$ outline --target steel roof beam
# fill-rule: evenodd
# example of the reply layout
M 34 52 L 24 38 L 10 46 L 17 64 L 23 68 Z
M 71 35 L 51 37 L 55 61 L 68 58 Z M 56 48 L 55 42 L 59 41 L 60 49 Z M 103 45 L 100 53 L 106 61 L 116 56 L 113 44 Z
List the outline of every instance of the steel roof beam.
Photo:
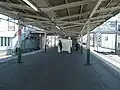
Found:
M 34 11 L 29 7 L 24 5 L 20 5 L 11 3 L 0 2 L 0 5 L 3 6 L 10 6 L 10 7 L 22 9 L 28 10 L 32 11 L 30 10 Z M 113 10 L 120 9 L 120 6 L 115 6 L 117 7 L 106 8 L 102 8 L 98 10 L 97 10 L 93 13 L 98 13 L 106 11 Z M 85 12 L 87 13 L 78 14 L 70 16 L 59 18 L 55 20 L 62 20 L 70 18 L 72 18 L 85 15 L 89 14 L 91 12 Z M 44 9 L 40 8 L 43 10 L 46 10 Z
M 86 23 L 80 23 L 78 22 L 86 20 L 88 19 L 83 19 L 81 20 L 77 20 L 73 22 L 61 21 L 56 21 L 58 24 L 59 25 L 62 25 L 60 26 L 64 25 L 73 24 L 84 25 Z M 96 21 L 92 21 L 95 22 L 101 22 L 106 20 L 104 18 L 110 17 L 114 15 L 110 14 L 108 15 L 104 15 L 96 17 L 92 17 L 91 20 L 95 20 Z M 28 20 L 24 22 L 29 24 L 32 23 L 36 23 L 34 22 L 39 23 L 49 23 L 50 24 L 52 22 L 48 21 L 41 21 L 28 18 L 23 18 L 26 20 Z M 101 20 L 96 20 L 94 19 L 103 19 Z M 38 18 L 40 17 L 35 16 Z M 58 23 L 62 23 L 63 24 L 60 24 Z M 27 16 L 27 15 L 26 14 L 26 16 Z M 30 14 L 30 16 L 31 16 L 31 15 Z M 33 17 L 33 16 L 32 15 L 32 17 Z M 91 22 L 91 23 L 92 23 L 92 22 Z
M 40 8 L 41 10 L 46 11 L 57 10 L 66 8 L 75 7 L 77 5 L 78 6 L 86 4 L 88 4 L 93 1 L 90 0 L 88 1 L 81 1 L 70 3 L 65 4 L 53 7 L 47 8 Z M 30 6 L 16 4 L 12 3 L 0 2 L 0 5 L 3 6 L 7 6 L 20 9 L 27 10 L 29 10 L 32 11 L 30 10 L 35 11 L 29 7 Z M 104 11 L 108 10 L 106 11 L 113 10 L 120 9 L 120 6 L 115 6 L 117 7 L 105 8 L 101 8 L 100 10 L 96 10 L 96 14 L 98 11 L 98 13 Z M 104 1 L 106 0 L 101 0 Z M 92 0 L 94 1 L 96 0 Z M 42 7 L 42 6 L 41 5 L 41 7 Z
M 62 20 L 72 18 L 80 16 L 84 16 L 85 15 L 90 14 L 90 12 L 85 12 L 87 13 L 77 14 L 70 16 L 62 17 L 55 20 L 57 21 L 58 20 Z
M 69 17 L 70 16 L 70 12 L 68 7 L 67 9 Z M 68 4 L 68 2 L 69 1 L 65 0 L 66 4 Z M 71 23 L 71 18 L 69 18 L 69 19 Z
M 87 0 L 83 1 L 79 1 L 71 3 L 64 4 L 52 7 L 49 9 L 56 10 L 61 10 L 62 9 L 74 7 L 82 5 L 91 3 L 93 0 L 91 1 L 92 0 L 87 1 L 89 0 L 85 1 Z M 94 0 L 94 1 L 95 1 L 96 0 Z
M 75 27 L 80 26 L 78 25 L 72 25 L 72 26 L 60 27 L 64 29 Z
M 71 3 L 68 3 L 56 6 L 48 8 L 40 8 L 41 10 L 48 11 L 55 10 L 59 10 L 67 8 L 69 8 L 82 5 L 91 3 L 92 2 L 96 0 L 91 0 L 93 1 L 89 0 L 91 1 L 79 1 Z M 0 2 L 0 5 L 4 6 L 8 6 L 22 9 L 28 10 L 32 10 L 33 11 L 29 6 L 16 4 L 12 3 Z
M 76 27 L 81 26 L 79 25 L 74 25 L 70 26 L 62 27 L 64 29 Z M 97 25 L 101 23 L 99 22 L 95 23 L 90 23 L 93 25 Z
M 11 12 L 7 12 L 9 11 L 7 10 L 0 8 L 0 13 L 11 17 L 17 19 L 17 15 Z
M 106 15 L 103 15 L 95 17 L 92 17 L 91 20 L 100 19 L 102 18 L 103 20 L 103 18 L 112 17 L 113 15 L 114 14 L 110 14 Z M 83 19 L 75 21 L 73 22 L 78 22 L 83 21 L 88 19 L 86 18 L 87 19 Z M 55 21 L 58 22 L 63 22 L 61 20 L 57 20 L 59 21 Z
M 57 24 L 60 26 L 69 25 L 70 24 L 81 25 L 85 25 L 85 23 L 73 22 L 63 22 L 63 24 Z M 106 20 L 99 20 L 91 22 L 90 21 L 91 24 L 96 23 L 104 22 Z
M 80 25 L 84 25 L 84 23 L 75 22 L 71 22 L 63 21 L 59 21 L 57 22 L 62 22 L 64 24 L 75 24 Z M 63 24 L 58 24 L 61 25 Z
M 31 12 L 31 10 L 34 11 L 34 10 L 29 7 L 30 6 L 16 4 L 12 3 L 2 2 L 0 2 L 0 5 L 3 6 L 7 6 L 20 9 L 30 10 Z
M 80 15 L 82 13 L 83 7 L 85 5 L 81 5 L 80 10 Z M 79 15 L 79 19 L 80 21 L 80 17 Z
M 93 17 L 89 20 L 101 19 L 102 18 L 112 17 L 113 15 L 114 14 L 110 14 L 106 15 L 103 15 L 95 17 Z
M 56 22 L 58 20 L 62 20 L 72 18 L 80 16 L 84 16 L 85 15 L 90 14 L 90 12 L 85 12 L 87 13 L 78 14 L 74 14 L 76 15 L 69 16 L 58 18 L 57 17 Z M 120 6 L 117 7 L 109 8 L 98 10 L 97 9 L 95 13 L 99 13 L 107 10 L 108 11 L 112 9 L 113 10 L 120 9 Z M 104 15 L 103 14 L 103 16 L 104 16 Z M 108 14 L 108 16 L 109 16 L 109 15 Z M 102 17 L 102 16 L 101 15 L 101 17 Z
M 98 7 L 99 7 L 103 0 L 99 0 L 92 11 L 87 21 L 86 20 L 86 24 L 83 26 L 82 30 L 84 30 L 86 26 L 86 25 L 89 21 L 96 11 Z
M 120 9 L 120 6 L 116 6 L 116 7 L 104 8 L 102 8 L 98 10 L 97 9 L 95 13 L 98 13 L 107 11 L 111 11 L 115 10 Z
M 24 14 L 20 14 L 24 17 L 29 17 L 39 19 L 45 20 L 49 20 L 49 19 L 44 17 L 32 15 Z
M 117 7 L 106 8 L 102 8 L 100 9 L 95 11 L 94 13 L 98 13 L 108 11 L 112 10 L 110 11 L 120 9 L 120 6 L 115 6 Z M 58 18 L 55 20 L 62 20 L 70 18 L 78 17 L 79 16 L 83 16 L 89 14 L 91 12 L 85 12 L 87 13 L 78 14 L 70 16 Z

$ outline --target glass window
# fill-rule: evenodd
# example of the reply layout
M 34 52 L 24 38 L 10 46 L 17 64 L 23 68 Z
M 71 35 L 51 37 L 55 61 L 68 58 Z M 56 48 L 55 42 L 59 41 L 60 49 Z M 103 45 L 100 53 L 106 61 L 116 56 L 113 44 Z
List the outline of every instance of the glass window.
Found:
M 120 48 L 120 43 L 118 43 L 118 47 Z
M 108 36 L 105 36 L 105 41 L 108 41 Z
M 8 25 L 8 31 L 15 31 L 15 19 L 9 17 L 8 22 L 9 20 Z
M 5 37 L 5 44 L 3 45 L 7 46 L 7 37 Z
M 18 24 L 15 23 L 15 31 L 19 30 L 18 29 Z
M 10 46 L 10 38 L 8 36 L 8 46 Z
M 2 32 L 8 31 L 8 21 L 1 19 L 0 20 L 0 31 L 4 31 Z
M 118 25 L 118 31 L 120 31 L 120 25 Z
M 3 37 L 1 37 L 1 46 L 3 46 Z
M 15 23 L 11 22 L 8 22 L 8 31 L 15 31 Z

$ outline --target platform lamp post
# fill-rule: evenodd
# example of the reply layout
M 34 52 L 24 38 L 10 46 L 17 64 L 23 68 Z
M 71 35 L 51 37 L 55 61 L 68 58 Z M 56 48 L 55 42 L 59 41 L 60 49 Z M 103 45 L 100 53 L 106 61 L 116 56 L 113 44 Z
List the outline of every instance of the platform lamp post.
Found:
M 90 22 L 88 22 L 87 27 L 87 56 L 86 65 L 90 65 Z
M 21 17 L 19 13 L 18 16 L 18 46 L 17 50 L 18 56 L 18 63 L 22 63 L 21 60 L 21 32 L 22 28 Z

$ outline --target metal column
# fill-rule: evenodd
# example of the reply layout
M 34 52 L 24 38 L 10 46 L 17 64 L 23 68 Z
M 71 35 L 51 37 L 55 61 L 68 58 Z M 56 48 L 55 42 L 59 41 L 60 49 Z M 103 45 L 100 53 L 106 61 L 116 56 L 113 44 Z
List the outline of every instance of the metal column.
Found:
M 51 49 L 52 47 L 52 34 L 51 36 Z
M 44 40 L 45 52 L 47 51 L 47 41 L 46 40 L 47 36 L 45 31 L 44 36 Z
M 54 37 L 54 47 L 56 47 L 56 34 Z
M 88 21 L 87 28 L 87 57 L 86 64 L 89 65 L 90 63 L 90 23 Z
M 81 53 L 83 53 L 83 32 L 81 30 Z
M 115 54 L 117 54 L 117 19 L 116 21 L 116 29 L 115 40 Z
M 93 48 L 95 45 L 95 36 L 93 32 Z
M 18 56 L 18 63 L 21 63 L 21 31 L 22 27 L 21 24 L 21 20 L 20 15 L 18 15 L 19 19 L 18 20 L 18 46 L 17 50 Z

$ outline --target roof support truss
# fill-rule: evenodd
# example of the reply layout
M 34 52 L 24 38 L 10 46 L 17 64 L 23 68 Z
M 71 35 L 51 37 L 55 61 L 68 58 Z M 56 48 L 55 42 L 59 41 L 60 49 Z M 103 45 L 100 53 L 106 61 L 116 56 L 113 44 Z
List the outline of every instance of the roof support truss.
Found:
M 86 25 L 90 20 L 91 18 L 94 14 L 99 6 L 102 2 L 104 0 L 99 0 L 92 11 L 87 21 L 86 20 L 86 24 L 83 26 L 82 30 L 84 30 L 86 26 Z

